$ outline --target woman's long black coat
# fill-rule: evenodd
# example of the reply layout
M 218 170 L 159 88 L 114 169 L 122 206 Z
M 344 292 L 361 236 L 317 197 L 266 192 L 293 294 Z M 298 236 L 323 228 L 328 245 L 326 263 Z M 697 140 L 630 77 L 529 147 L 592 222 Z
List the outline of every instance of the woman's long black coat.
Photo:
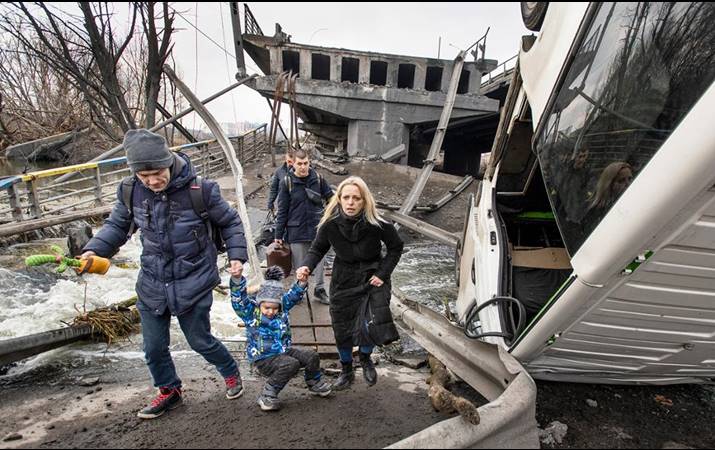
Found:
M 320 227 L 304 264 L 312 271 L 332 246 L 336 255 L 330 287 L 330 310 L 337 347 L 350 347 L 354 345 L 367 345 L 373 343 L 368 340 L 358 338 L 356 331 L 356 321 L 368 297 L 373 308 L 374 321 L 378 331 L 394 327 L 389 309 L 390 289 L 390 278 L 401 257 L 404 245 L 392 223 L 380 222 L 380 226 L 371 225 L 362 215 L 359 219 L 353 219 L 342 214 Z M 374 275 L 384 281 L 383 287 L 376 288 L 369 285 L 369 280 Z M 387 247 L 387 254 L 382 257 L 382 242 Z

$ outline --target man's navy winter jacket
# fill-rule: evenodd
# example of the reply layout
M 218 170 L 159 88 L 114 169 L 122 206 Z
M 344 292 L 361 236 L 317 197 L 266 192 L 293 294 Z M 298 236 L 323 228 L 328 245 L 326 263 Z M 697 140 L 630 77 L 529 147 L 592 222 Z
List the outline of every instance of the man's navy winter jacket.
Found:
M 189 191 L 196 174 L 187 156 L 177 153 L 170 182 L 164 191 L 156 193 L 145 187 L 139 180 L 135 181 L 132 198 L 133 208 L 133 220 L 137 229 L 141 229 L 141 240 L 143 247 L 141 267 L 136 286 L 139 300 L 136 307 L 162 316 L 168 309 L 175 316 L 188 311 L 220 282 L 217 264 L 217 249 L 210 238 L 206 225 L 194 210 Z M 247 250 L 243 227 L 236 211 L 222 198 L 218 184 L 210 180 L 203 179 L 202 190 L 206 207 L 211 221 L 221 229 L 221 234 L 226 244 L 229 260 L 247 261 Z M 123 202 L 122 183 L 117 192 L 118 201 L 103 227 L 84 249 L 105 257 L 113 256 L 127 240 L 132 218 L 132 214 Z
M 281 181 L 278 199 L 278 212 L 276 216 L 276 224 L 275 239 L 281 239 L 285 238 L 290 243 L 312 242 L 316 235 L 316 229 L 324 210 L 323 205 L 316 205 L 308 199 L 306 188 L 311 190 L 317 194 L 324 200 L 329 200 L 333 195 L 333 191 L 325 180 L 321 180 L 317 173 L 311 168 L 306 178 L 298 178 L 292 170 L 289 175 L 292 186 L 288 186 L 285 181 Z
M 285 163 L 277 169 L 272 177 L 270 191 L 267 206 L 267 210 L 273 210 L 275 202 L 278 196 L 279 192 L 280 185 L 286 176 L 292 171 L 292 167 L 290 167 Z

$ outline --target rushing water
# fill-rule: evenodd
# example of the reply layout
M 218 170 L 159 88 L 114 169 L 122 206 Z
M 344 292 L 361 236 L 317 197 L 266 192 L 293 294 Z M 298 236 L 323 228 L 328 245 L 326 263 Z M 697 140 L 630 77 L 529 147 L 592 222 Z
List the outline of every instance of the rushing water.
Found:
M 62 275 L 53 274 L 50 268 L 16 269 L 0 268 L 0 340 L 61 328 L 64 322 L 69 322 L 82 310 L 85 299 L 85 285 L 87 310 L 123 301 L 133 296 L 141 247 L 136 234 L 113 259 L 126 263 L 112 266 L 106 275 L 87 275 L 81 278 L 68 271 Z M 393 277 L 393 283 L 415 300 L 439 311 L 444 311 L 446 299 L 454 300 L 456 296 L 453 253 L 452 248 L 431 242 L 409 244 Z M 144 365 L 140 334 L 131 337 L 131 341 L 114 344 L 108 348 L 103 344 L 77 344 L 45 353 L 22 362 L 10 369 L 7 376 L 15 376 L 46 365 L 71 367 L 75 371 L 99 359 L 103 365 L 120 360 L 124 366 L 140 367 Z M 216 337 L 229 342 L 228 349 L 238 349 L 237 341 L 243 341 L 243 331 L 237 327 L 238 321 L 227 297 L 214 291 L 214 302 L 211 313 L 212 329 Z M 171 328 L 172 352 L 176 358 L 188 357 L 192 354 L 174 317 Z M 228 285 L 228 275 L 224 272 L 222 285 Z
M 46 162 L 42 161 L 36 162 L 30 162 L 23 160 L 12 160 L 4 158 L 0 158 L 0 177 L 16 175 L 26 172 L 48 169 L 50 168 L 61 167 L 67 164 L 60 162 Z

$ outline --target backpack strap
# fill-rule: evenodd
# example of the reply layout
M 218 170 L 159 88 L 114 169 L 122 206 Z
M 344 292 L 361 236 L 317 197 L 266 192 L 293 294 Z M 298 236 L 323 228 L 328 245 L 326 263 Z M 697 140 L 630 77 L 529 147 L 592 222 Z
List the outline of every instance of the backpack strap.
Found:
M 127 236 L 130 237 L 136 230 L 136 225 L 134 221 L 133 208 L 133 194 L 136 180 L 133 176 L 129 176 L 124 178 L 121 183 L 122 187 L 122 201 L 124 205 L 128 210 L 130 214 L 130 227 Z
M 206 225 L 208 235 L 210 240 L 213 241 L 213 229 L 203 195 L 203 180 L 201 176 L 196 176 L 192 182 L 189 190 L 192 206 L 195 212 Z
M 283 181 L 288 190 L 288 193 L 291 194 L 293 185 L 292 180 L 290 174 L 286 174 L 283 180 Z
M 319 173 L 316 172 L 318 176 L 319 180 L 319 192 L 322 198 L 324 185 L 324 180 L 323 176 Z

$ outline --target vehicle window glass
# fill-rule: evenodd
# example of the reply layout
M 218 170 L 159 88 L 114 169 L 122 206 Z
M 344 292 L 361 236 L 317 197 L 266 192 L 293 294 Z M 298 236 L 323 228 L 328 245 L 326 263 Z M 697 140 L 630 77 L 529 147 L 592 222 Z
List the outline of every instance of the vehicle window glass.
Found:
M 560 86 L 554 103 L 546 116 L 543 131 L 537 139 L 536 147 L 551 203 L 569 252 L 573 256 L 622 194 L 712 82 L 715 74 L 715 5 L 708 3 L 620 3 L 602 3 Z M 683 155 L 687 158 L 687 149 L 683 149 Z

